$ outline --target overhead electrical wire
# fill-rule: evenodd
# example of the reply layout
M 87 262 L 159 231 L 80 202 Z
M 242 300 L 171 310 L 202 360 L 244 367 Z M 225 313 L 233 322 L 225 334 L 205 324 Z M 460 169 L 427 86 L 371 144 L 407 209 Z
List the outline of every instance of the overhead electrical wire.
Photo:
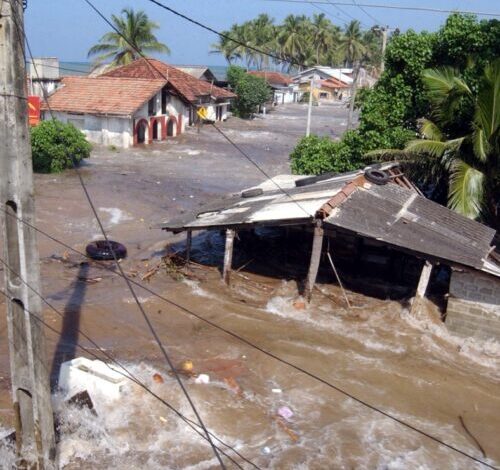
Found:
M 113 257 L 114 262 L 122 275 L 129 290 L 155 341 L 168 364 L 176 380 L 205 434 L 214 454 L 218 461 L 221 468 L 225 470 L 225 465 L 192 399 L 162 342 L 155 329 L 149 317 L 138 298 L 128 278 L 125 274 L 116 254 L 110 242 L 96 208 L 86 186 L 80 171 L 74 160 L 72 158 L 72 164 L 87 201 L 96 220 L 103 237 Z M 13 18 L 16 29 L 21 41 L 25 40 L 32 63 L 34 59 L 29 42 L 28 38 L 20 26 L 14 13 Z M 42 87 L 46 103 L 53 120 L 54 116 L 46 95 L 46 90 Z M 36 65 L 34 64 L 35 75 L 40 78 Z M 16 12 L 14 8 L 11 8 L 12 12 Z M 12 0 L 9 0 L 12 4 Z
M 187 424 L 199 435 L 206 440 L 206 436 L 197 428 L 200 428 L 199 424 L 184 415 L 167 401 L 156 393 L 143 382 L 139 379 L 124 365 L 106 351 L 80 329 L 75 330 L 88 341 L 105 357 L 111 362 L 115 364 L 118 368 L 113 368 L 109 364 L 105 363 L 107 367 L 135 383 L 157 400 L 165 406 Z M 0 263 L 16 275 L 17 278 L 24 284 L 48 306 L 53 311 L 62 318 L 66 316 L 52 305 L 48 300 L 35 290 L 19 276 L 17 276 L 12 269 L 4 260 L 0 258 Z M 213 438 L 233 452 L 244 461 L 257 470 L 261 470 L 259 467 L 231 446 L 220 439 L 215 434 L 211 433 Z M 63 333 L 46 322 L 41 318 L 27 309 L 24 310 L 33 318 L 55 334 L 61 337 Z M 97 360 L 101 360 L 100 356 L 90 349 L 77 342 L 74 345 Z M 223 450 L 219 448 L 219 451 L 235 464 L 238 468 L 242 469 L 241 465 L 237 462 Z M 10 301 L 10 296 L 4 291 L 0 289 L 0 294 Z
M 353 4 L 357 7 L 370 18 L 374 21 L 375 25 L 380 24 L 382 24 L 379 20 L 367 11 L 366 10 L 363 6 L 359 5 L 356 0 L 352 0 Z M 330 2 L 331 4 L 331 1 Z
M 280 357 L 233 332 L 174 302 L 129 278 L 128 278 L 121 269 L 119 275 L 126 278 L 130 284 L 136 285 L 162 299 L 168 303 L 226 333 L 251 347 L 321 383 L 350 398 L 354 401 L 422 435 L 437 443 L 466 457 L 476 462 L 496 470 L 496 468 L 488 463 L 469 454 L 404 421 L 351 394 L 350 393 L 307 370 Z M 222 37 L 227 36 L 207 26 L 154 0 L 147 0 L 157 5 L 188 21 L 212 32 Z M 262 169 L 233 142 L 221 129 L 214 125 L 215 128 L 236 148 L 265 174 L 264 170 Z M 131 44 L 89 0 L 83 0 L 88 4 L 125 40 L 131 45 Z M 142 52 L 132 45 L 136 51 L 143 56 Z M 255 50 L 255 48 L 241 44 L 245 47 Z M 71 247 L 67 247 L 73 251 L 78 251 Z M 233 40 L 230 36 L 228 39 Z
M 472 14 L 484 16 L 500 17 L 500 14 L 488 12 L 468 10 L 448 9 L 442 9 L 426 7 L 397 5 L 379 4 L 356 3 L 356 6 L 360 7 L 379 9 L 391 9 L 403 11 L 405 10 L 410 11 L 420 11 L 436 13 L 453 13 Z M 304 3 L 328 4 L 353 7 L 354 5 L 348 2 L 343 2 L 323 0 L 262 0 L 268 2 L 289 3 L 306 4 Z

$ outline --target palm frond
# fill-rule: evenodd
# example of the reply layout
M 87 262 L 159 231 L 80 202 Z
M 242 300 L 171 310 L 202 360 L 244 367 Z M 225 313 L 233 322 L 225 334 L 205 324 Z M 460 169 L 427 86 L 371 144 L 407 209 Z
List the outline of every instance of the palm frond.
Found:
M 481 214 L 484 203 L 484 192 L 485 174 L 460 159 L 455 159 L 450 169 L 451 171 L 449 183 L 448 207 L 466 217 L 473 219 L 477 219 Z
M 419 122 L 419 130 L 421 135 L 426 139 L 437 141 L 442 141 L 445 139 L 443 134 L 437 125 L 428 119 L 422 118 Z

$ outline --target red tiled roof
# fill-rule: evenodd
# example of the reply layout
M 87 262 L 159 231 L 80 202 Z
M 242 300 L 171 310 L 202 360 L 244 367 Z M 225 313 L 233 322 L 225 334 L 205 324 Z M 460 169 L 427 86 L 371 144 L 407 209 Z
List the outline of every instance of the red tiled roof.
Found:
M 332 77 L 332 78 L 327 79 L 322 82 L 323 85 L 332 88 L 350 88 L 350 85 L 347 84 L 337 79 Z
M 166 80 L 160 79 L 151 80 L 107 77 L 83 77 L 69 76 L 62 79 L 62 87 L 56 90 L 48 99 L 48 104 L 42 103 L 42 109 L 47 110 L 71 112 L 77 113 L 102 114 L 121 116 L 130 116 L 137 110 L 166 84 Z
M 264 78 L 269 84 L 273 84 L 283 86 L 287 86 L 292 83 L 292 79 L 288 76 L 284 74 L 276 72 L 262 71 L 250 71 L 247 73 Z
M 236 98 L 235 94 L 227 90 L 220 88 L 202 80 L 196 78 L 178 69 L 156 59 L 147 59 L 141 58 L 127 65 L 116 68 L 102 75 L 105 77 L 121 77 L 151 79 L 167 78 L 169 84 L 186 100 L 193 103 L 198 101 L 198 97 L 203 96 L 212 96 L 217 99 L 225 99 Z

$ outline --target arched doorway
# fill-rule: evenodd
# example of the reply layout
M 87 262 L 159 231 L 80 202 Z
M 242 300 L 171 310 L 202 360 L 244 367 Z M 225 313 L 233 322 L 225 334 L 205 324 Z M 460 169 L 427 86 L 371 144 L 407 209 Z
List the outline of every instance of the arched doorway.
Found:
M 160 121 L 156 120 L 153 122 L 152 129 L 152 139 L 155 140 L 159 140 L 159 122 Z
M 136 137 L 136 144 L 143 144 L 147 142 L 148 138 L 149 129 L 148 122 L 144 119 L 142 119 L 137 123 L 135 131 Z
M 170 137 L 175 136 L 176 134 L 176 126 L 177 122 L 175 117 L 174 116 L 170 116 L 167 122 L 167 136 Z

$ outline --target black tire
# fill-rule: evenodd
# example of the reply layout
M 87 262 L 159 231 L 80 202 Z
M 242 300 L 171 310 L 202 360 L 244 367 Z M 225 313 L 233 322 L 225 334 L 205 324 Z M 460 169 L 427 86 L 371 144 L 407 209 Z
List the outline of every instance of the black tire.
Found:
M 367 181 L 371 182 L 371 183 L 379 185 L 383 185 L 387 184 L 390 180 L 390 177 L 384 171 L 377 169 L 370 169 L 365 171 L 364 175 Z
M 124 245 L 114 241 L 109 240 L 109 244 L 104 240 L 97 240 L 87 245 L 86 250 L 87 255 L 91 258 L 95 260 L 114 260 L 113 251 L 117 259 L 124 259 L 127 255 L 127 251 Z
M 305 178 L 300 179 L 295 181 L 295 186 L 298 187 L 306 186 L 312 184 L 325 180 L 327 180 L 338 175 L 338 173 L 334 172 L 328 172 L 322 174 Z
M 252 189 L 246 190 L 241 193 L 241 197 L 245 198 L 249 198 L 258 196 L 262 195 L 264 191 L 263 190 L 262 188 L 256 188 Z

